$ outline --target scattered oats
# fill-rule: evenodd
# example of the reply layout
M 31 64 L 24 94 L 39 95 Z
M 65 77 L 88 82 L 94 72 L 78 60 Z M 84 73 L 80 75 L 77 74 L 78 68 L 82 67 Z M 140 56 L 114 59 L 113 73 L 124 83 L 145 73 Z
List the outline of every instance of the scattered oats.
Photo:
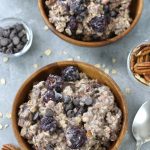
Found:
M 6 124 L 4 125 L 4 129 L 8 128 L 9 126 L 10 125 Z
M 33 64 L 33 66 L 36 70 L 39 66 L 38 64 Z
M 114 58 L 112 58 L 112 63 L 115 64 L 117 60 Z
M 11 119 L 11 113 L 6 113 L 6 117 L 7 119 Z
M 46 56 L 50 56 L 52 52 L 51 49 L 48 49 L 44 51 L 44 53 Z
M 44 28 L 45 31 L 48 31 L 49 29 L 47 25 L 45 25 Z
M 107 66 L 104 64 L 103 63 L 102 68 L 105 68 Z
M 111 73 L 113 74 L 117 74 L 117 71 L 114 69 L 112 69 Z
M 103 71 L 107 74 L 109 74 L 109 72 L 110 72 L 108 68 L 107 68 Z
M 6 80 L 3 78 L 0 79 L 0 84 L 3 85 L 7 84 L 6 83 Z
M 7 57 L 3 57 L 3 62 L 6 63 L 8 62 L 9 58 Z
M 72 58 L 68 58 L 67 61 L 72 61 L 74 59 Z
M 3 128 L 2 124 L 0 124 L 0 130 L 4 129 Z
M 77 56 L 77 59 L 80 59 L 80 56 Z
M 131 93 L 131 89 L 130 88 L 126 88 L 125 91 L 128 95 L 129 94 Z
M 0 118 L 3 118 L 3 115 L 1 111 L 0 114 Z
M 93 65 L 98 68 L 101 68 L 101 66 L 102 65 L 98 64 Z

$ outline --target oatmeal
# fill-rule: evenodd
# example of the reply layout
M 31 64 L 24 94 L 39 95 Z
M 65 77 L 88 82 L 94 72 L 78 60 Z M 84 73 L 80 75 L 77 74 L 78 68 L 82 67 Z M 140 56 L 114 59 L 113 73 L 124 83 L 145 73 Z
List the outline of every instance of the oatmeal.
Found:
M 69 0 L 46 0 L 46 2 L 45 3 L 49 11 L 49 20 L 55 27 L 58 31 L 71 37 L 79 40 L 88 41 L 98 41 L 110 38 L 120 34 L 130 27 L 132 20 L 130 16 L 130 12 L 129 7 L 131 3 L 131 0 L 73 0 L 75 1 Z
M 49 75 L 46 81 L 42 81 L 34 85 L 30 93 L 26 103 L 22 104 L 18 113 L 19 118 L 18 120 L 18 124 L 21 128 L 20 135 L 29 141 L 27 142 L 32 145 L 35 150 L 70 150 L 74 149 L 81 150 L 107 150 L 113 142 L 117 140 L 120 131 L 122 126 L 122 113 L 116 104 L 114 96 L 110 89 L 106 86 L 99 83 L 95 80 L 89 79 L 85 73 L 79 72 L 78 68 L 72 66 L 68 66 L 61 72 L 61 76 L 57 75 Z

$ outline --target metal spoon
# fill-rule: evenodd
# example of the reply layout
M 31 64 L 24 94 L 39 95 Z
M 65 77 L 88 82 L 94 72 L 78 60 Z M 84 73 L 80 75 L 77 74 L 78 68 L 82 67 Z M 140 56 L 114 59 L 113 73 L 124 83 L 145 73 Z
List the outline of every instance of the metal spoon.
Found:
M 145 102 L 142 106 L 141 106 L 136 115 L 133 122 L 132 127 L 132 131 L 135 138 L 137 142 L 136 146 L 136 150 L 140 150 L 142 145 L 145 143 L 150 141 L 150 101 Z

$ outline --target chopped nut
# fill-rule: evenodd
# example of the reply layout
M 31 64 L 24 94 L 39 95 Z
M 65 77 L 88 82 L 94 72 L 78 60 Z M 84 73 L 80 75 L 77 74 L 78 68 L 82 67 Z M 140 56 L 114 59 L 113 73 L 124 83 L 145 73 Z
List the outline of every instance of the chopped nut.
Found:
M 108 68 L 107 68 L 103 71 L 107 74 L 109 74 L 109 72 L 110 72 Z
M 114 69 L 112 69 L 111 73 L 113 74 L 117 74 L 117 71 Z
M 0 79 L 0 84 L 3 85 L 7 84 L 6 83 L 6 80 L 3 78 Z
M 0 130 L 4 129 L 3 128 L 2 124 L 0 124 Z
M 6 63 L 8 62 L 9 58 L 7 57 L 3 57 L 3 62 Z
M 3 115 L 0 111 L 0 118 L 3 118 Z
M 50 56 L 52 52 L 50 49 L 46 49 L 48 50 L 45 50 L 44 54 L 47 56 Z
M 33 64 L 33 66 L 36 70 L 39 66 L 38 64 Z
M 116 63 L 116 59 L 114 58 L 112 58 L 112 63 L 115 64 Z
M 49 29 L 47 25 L 45 25 L 44 28 L 45 31 L 48 31 Z
M 93 65 L 98 68 L 101 68 L 101 66 L 102 65 L 98 64 Z
M 10 119 L 11 117 L 11 113 L 6 113 L 6 118 Z

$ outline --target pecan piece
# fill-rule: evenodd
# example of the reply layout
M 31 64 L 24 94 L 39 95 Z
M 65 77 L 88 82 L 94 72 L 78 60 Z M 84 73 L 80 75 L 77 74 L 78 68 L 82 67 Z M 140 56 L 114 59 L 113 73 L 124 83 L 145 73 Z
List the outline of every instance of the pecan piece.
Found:
M 20 149 L 11 144 L 7 144 L 3 145 L 3 146 L 1 150 L 20 150 Z

